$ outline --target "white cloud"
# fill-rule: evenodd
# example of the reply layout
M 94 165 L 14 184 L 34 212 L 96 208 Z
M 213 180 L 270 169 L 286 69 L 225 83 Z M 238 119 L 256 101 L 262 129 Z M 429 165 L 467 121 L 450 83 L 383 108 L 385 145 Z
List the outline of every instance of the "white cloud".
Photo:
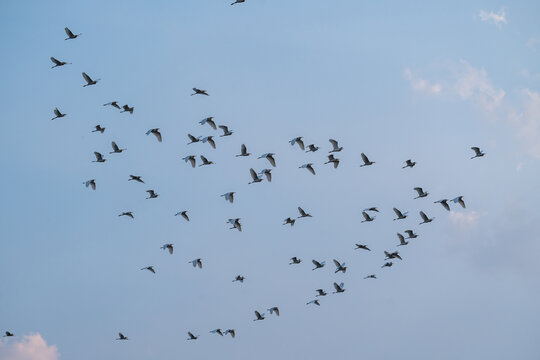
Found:
M 463 231 L 467 231 L 474 227 L 477 223 L 480 217 L 478 213 L 474 211 L 466 212 L 456 212 L 452 210 L 449 217 L 451 224 L 458 230 Z
M 0 360 L 55 360 L 59 359 L 60 355 L 55 345 L 47 345 L 46 341 L 42 338 L 40 334 L 32 334 L 30 335 L 25 335 L 21 338 L 11 338 L 8 340 L 0 340 Z
M 461 99 L 473 99 L 480 107 L 486 111 L 491 112 L 497 108 L 500 104 L 505 95 L 505 91 L 492 85 L 487 75 L 486 71 L 482 68 L 475 68 L 462 59 L 460 62 L 461 66 L 458 72 L 458 76 L 454 88 Z
M 540 159 L 540 95 L 538 92 L 534 92 L 528 89 L 522 90 L 523 102 L 522 111 L 519 112 L 514 110 L 509 112 L 508 120 L 517 133 L 517 137 L 521 140 L 527 152 L 534 158 Z
M 540 37 L 535 37 L 537 38 L 529 38 L 526 43 L 525 45 L 530 49 L 533 50 L 537 50 L 540 45 Z
M 498 13 L 496 13 L 492 11 L 488 12 L 484 10 L 479 11 L 479 16 L 482 21 L 489 22 L 493 22 L 496 26 L 500 27 L 502 23 L 503 24 L 506 24 L 507 22 L 506 18 L 506 14 L 504 10 L 502 10 Z
M 439 94 L 442 89 L 442 85 L 437 83 L 433 84 L 430 83 L 426 80 L 419 77 L 415 76 L 409 68 L 406 68 L 404 72 L 404 76 L 410 82 L 411 86 L 414 90 L 421 91 L 432 94 Z

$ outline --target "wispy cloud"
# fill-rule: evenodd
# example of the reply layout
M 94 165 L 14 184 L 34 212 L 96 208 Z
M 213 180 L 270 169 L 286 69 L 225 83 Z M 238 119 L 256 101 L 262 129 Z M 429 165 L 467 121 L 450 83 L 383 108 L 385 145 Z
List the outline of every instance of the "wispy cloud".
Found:
M 491 11 L 488 12 L 484 10 L 479 11 L 479 16 L 481 20 L 487 22 L 491 22 L 493 23 L 500 28 L 502 24 L 506 24 L 507 23 L 506 14 L 504 10 L 502 10 L 498 13 Z
M 454 86 L 455 91 L 461 99 L 471 99 L 477 103 L 483 110 L 490 112 L 499 106 L 505 95 L 505 91 L 501 88 L 498 88 L 493 85 L 487 75 L 486 71 L 482 68 L 476 68 L 472 66 L 464 60 L 460 60 L 460 66 L 458 70 L 457 79 Z
M 470 231 L 474 227 L 475 227 L 478 222 L 480 215 L 476 211 L 462 212 L 456 212 L 452 210 L 449 215 L 450 222 L 455 229 L 461 231 Z
M 540 93 L 532 91 L 528 89 L 524 89 L 521 93 L 523 98 L 523 103 L 520 111 L 515 110 L 509 111 L 508 120 L 513 128 L 517 130 L 517 136 L 522 142 L 528 154 L 535 158 L 540 159 Z
M 40 334 L 31 334 L 29 335 L 25 335 L 21 338 L 12 338 L 9 340 L 0 340 L 0 359 L 19 360 L 59 360 L 60 355 L 55 345 L 48 345 L 44 339 L 42 338 Z
M 540 46 L 540 37 L 537 37 L 533 38 L 529 38 L 525 44 L 529 49 L 533 50 L 537 50 Z
M 431 83 L 426 80 L 414 75 L 410 69 L 406 68 L 404 71 L 404 75 L 406 79 L 410 82 L 411 86 L 414 90 L 425 92 L 431 94 L 439 94 L 442 89 L 442 85 L 437 83 Z

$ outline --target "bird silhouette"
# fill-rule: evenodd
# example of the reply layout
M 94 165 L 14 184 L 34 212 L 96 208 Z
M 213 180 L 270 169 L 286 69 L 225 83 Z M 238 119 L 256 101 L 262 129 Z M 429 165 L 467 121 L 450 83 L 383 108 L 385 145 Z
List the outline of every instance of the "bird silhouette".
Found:
M 158 141 L 158 142 L 162 142 L 162 136 L 160 132 L 159 133 L 159 128 L 153 128 L 155 129 L 151 129 L 146 132 L 146 135 L 152 134 L 155 135 L 155 136 Z
M 217 129 L 215 122 L 213 121 L 213 117 L 209 117 L 205 118 L 200 121 L 199 122 L 200 125 L 209 124 L 214 130 L 218 130 Z
M 97 84 L 97 82 L 101 80 L 102 79 L 98 79 L 94 80 L 88 75 L 84 72 L 82 72 L 82 76 L 86 82 L 86 84 L 82 86 L 85 87 Z
M 83 34 L 81 33 L 75 35 L 68 27 L 65 27 L 65 32 L 68 37 L 64 40 L 74 39 Z
M 50 57 L 50 59 L 55 65 L 50 68 L 53 68 L 63 66 L 72 63 L 63 62 L 65 61 L 60 61 L 53 57 Z
M 479 147 L 471 147 L 471 148 L 475 153 L 476 154 L 472 157 L 470 158 L 473 159 L 478 157 L 482 157 L 486 154 L 485 153 L 481 151 Z

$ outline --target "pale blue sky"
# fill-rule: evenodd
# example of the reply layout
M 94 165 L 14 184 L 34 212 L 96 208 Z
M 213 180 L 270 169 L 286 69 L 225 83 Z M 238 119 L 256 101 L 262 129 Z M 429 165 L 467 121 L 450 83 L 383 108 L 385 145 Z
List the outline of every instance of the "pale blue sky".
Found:
M 19 338 L 0 342 L 0 358 L 9 356 L 7 348 L 26 334 L 37 333 L 58 349 L 61 359 L 207 359 L 211 357 L 242 359 L 354 358 L 387 359 L 539 359 L 540 281 L 537 207 L 540 151 L 540 3 L 533 1 L 510 3 L 485 1 L 425 2 L 251 0 L 231 7 L 228 0 L 47 2 L 6 0 L 0 4 L 0 37 L 4 62 L 0 70 L 2 177 L 0 273 L 4 276 L 0 293 L 0 331 L 12 330 Z M 231 137 L 216 137 L 216 151 L 207 144 L 188 144 L 187 132 L 200 137 L 219 133 L 197 122 L 209 115 L 235 132 Z M 399 250 L 404 259 L 383 270 L 384 250 L 395 250 L 398 232 L 413 228 L 420 236 Z M 272 183 L 248 184 L 250 166 L 259 171 L 271 165 L 257 156 L 269 151 L 277 154 Z M 347 292 L 322 298 L 320 307 L 306 306 L 320 287 L 331 293 L 333 281 L 344 282 Z M 338 170 L 324 164 L 331 137 L 344 145 Z M 216 165 L 193 169 L 180 159 L 191 154 L 207 156 Z M 322 148 L 307 155 L 287 142 L 298 135 Z M 279 305 L 282 315 L 253 323 L 253 311 Z M 452 204 L 452 214 L 432 201 L 464 195 L 467 210 Z M 300 205 L 314 217 L 299 220 L 293 228 L 281 225 L 284 218 L 296 215 Z M 382 210 L 373 223 L 360 223 L 362 210 L 373 205 Z M 101 105 L 113 100 L 136 107 L 132 116 Z M 238 338 L 220 337 L 207 332 L 216 328 L 236 328 Z M 243 233 L 228 229 L 227 218 L 242 217 Z M 97 85 L 83 88 L 82 70 L 101 80 Z M 411 213 L 407 220 L 392 222 L 394 206 Z M 334 274 L 333 257 L 347 263 L 347 274 Z M 433 223 L 419 226 L 419 209 L 436 218 Z M 73 64 L 51 70 L 50 55 Z M 431 193 L 427 199 L 413 200 L 415 185 Z M 128 149 L 125 153 L 109 155 L 111 140 Z M 192 86 L 207 89 L 211 97 L 190 96 Z M 480 146 L 488 155 L 471 160 L 471 146 Z M 311 259 L 326 260 L 328 267 L 312 272 Z M 377 164 L 359 169 L 361 151 Z M 236 190 L 235 204 L 228 204 L 218 195 Z M 108 160 L 105 164 L 92 163 L 94 150 L 102 152 Z M 414 169 L 401 170 L 402 162 L 410 157 L 419 163 Z M 243 142 L 254 156 L 235 159 Z M 65 42 L 64 26 L 83 36 Z M 163 144 L 144 132 L 159 126 Z M 158 248 L 169 241 L 176 245 L 172 256 Z M 369 244 L 371 253 L 352 250 L 357 242 Z M 193 269 L 188 260 L 203 258 L 203 270 Z M 129 174 L 140 174 L 147 184 L 128 182 Z M 82 182 L 95 177 L 98 190 L 86 189 Z M 297 166 L 314 162 L 316 177 Z M 69 115 L 51 122 L 55 106 Z M 191 223 L 172 215 L 187 208 Z M 196 342 L 185 341 L 187 330 L 202 336 Z M 305 261 L 296 267 L 287 265 L 292 255 Z M 97 123 L 107 128 L 103 135 L 90 132 Z M 155 189 L 160 197 L 146 201 L 147 189 Z M 135 220 L 116 216 L 123 211 L 134 211 Z M 114 341 L 119 330 L 131 339 L 126 342 Z M 231 282 L 238 273 L 247 276 L 244 284 Z M 156 275 L 138 269 L 154 264 Z M 380 277 L 375 282 L 362 279 L 373 272 Z

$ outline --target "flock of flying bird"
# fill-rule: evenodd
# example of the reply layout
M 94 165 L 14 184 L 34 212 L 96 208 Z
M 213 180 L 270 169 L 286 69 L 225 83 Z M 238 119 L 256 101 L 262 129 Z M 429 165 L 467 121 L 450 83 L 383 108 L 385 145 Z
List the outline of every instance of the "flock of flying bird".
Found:
M 335 139 L 329 139 L 331 148 L 328 152 L 326 164 L 332 164 L 334 169 L 339 167 L 340 159 L 336 157 L 343 149 Z M 250 167 L 249 172 L 251 180 L 248 184 L 259 183 L 265 181 L 272 182 L 272 169 L 266 168 L 259 172 Z M 199 121 L 199 125 L 208 125 L 214 130 L 220 129 L 222 133 L 220 137 L 232 136 L 233 132 L 225 125 L 217 125 L 212 116 Z M 296 137 L 289 141 L 292 146 L 296 145 L 306 153 L 319 151 L 319 147 L 314 144 L 305 145 L 302 137 Z M 200 143 L 208 143 L 213 149 L 217 148 L 214 136 L 196 137 L 191 134 L 186 134 L 189 140 L 188 144 Z M 450 211 L 450 203 L 459 204 L 462 208 L 466 206 L 462 195 L 451 199 L 441 199 L 434 202 L 440 204 L 445 210 Z M 391 267 L 395 259 L 403 260 L 398 251 L 384 251 L 384 263 L 381 268 Z M 300 219 L 313 217 L 302 208 L 298 207 L 299 216 L 284 218 L 283 225 L 293 226 Z M 379 210 L 375 206 L 362 210 L 362 223 L 374 221 Z M 420 236 L 412 230 L 405 230 L 406 237 L 400 233 L 396 233 L 399 241 L 398 246 L 405 246 L 409 244 L 409 240 Z M 121 107 L 116 100 L 102 105 L 114 107 L 122 112 L 133 114 L 135 108 L 126 104 Z M 234 339 L 237 330 L 217 328 L 209 332 L 221 336 L 229 335 Z M 323 289 L 316 289 L 316 299 L 310 301 L 305 304 L 320 306 L 319 298 L 329 294 Z M 266 159 L 273 169 L 276 165 L 275 153 L 266 153 L 259 156 L 258 159 Z M 227 220 L 230 228 L 242 231 L 241 218 L 232 218 Z M 93 79 L 83 71 L 82 76 L 85 82 L 84 87 L 96 85 L 100 79 Z M 146 135 L 153 134 L 159 143 L 163 141 L 162 135 L 158 127 L 147 130 Z M 334 258 L 335 273 L 341 272 L 345 274 L 348 268 L 344 264 Z M 198 165 L 196 155 L 188 155 L 182 159 L 194 168 Z M 409 214 L 394 207 L 395 221 L 406 219 Z M 346 291 L 344 283 L 333 282 L 334 294 L 339 294 Z M 435 218 L 431 218 L 423 211 L 418 211 L 421 219 L 420 225 L 432 222 Z M 367 155 L 361 153 L 362 162 L 359 167 L 373 166 L 375 162 L 370 160 Z M 251 157 L 246 145 L 242 144 L 236 157 Z M 420 187 L 414 187 L 417 195 L 414 199 L 425 198 L 430 194 Z M 113 140 L 111 144 L 112 150 L 109 154 L 120 154 L 128 149 L 120 148 Z M 313 163 L 305 163 L 298 168 L 308 170 L 311 174 L 317 175 Z M 214 163 L 200 154 L 198 167 L 211 165 Z M 313 270 L 317 270 L 325 267 L 326 262 L 312 259 Z M 189 262 L 195 268 L 203 269 L 203 261 L 200 257 Z M 235 192 L 229 192 L 221 195 L 227 202 L 234 203 Z M 52 68 L 60 67 L 71 64 L 51 57 L 53 64 Z M 129 174 L 129 181 L 145 184 L 142 176 Z M 96 151 L 94 163 L 102 163 L 107 160 L 102 153 Z M 95 179 L 90 179 L 82 184 L 96 191 L 97 185 Z M 486 154 L 477 147 L 471 147 L 475 154 L 470 159 L 482 157 Z M 252 321 L 260 321 L 266 318 L 265 313 L 254 310 L 255 317 Z M 206 90 L 194 88 L 191 96 L 197 95 L 210 96 Z M 160 247 L 172 255 L 174 251 L 174 246 L 171 242 Z M 83 34 L 75 34 L 66 27 L 67 40 L 75 39 Z M 53 120 L 68 116 L 55 107 Z M 404 162 L 403 169 L 412 168 L 416 165 L 415 161 L 409 159 Z M 367 244 L 355 244 L 355 250 L 371 251 Z M 159 195 L 154 189 L 149 189 L 147 199 L 156 199 Z M 279 316 L 279 307 L 275 306 L 267 309 L 269 314 Z M 190 221 L 187 210 L 175 213 L 186 221 Z M 296 256 L 291 258 L 289 265 L 299 265 L 303 260 Z M 130 211 L 125 211 L 118 215 L 135 219 L 134 214 Z M 196 340 L 200 337 L 189 330 L 187 340 Z M 97 124 L 92 132 L 105 133 L 105 128 Z M 156 274 L 154 266 L 146 266 L 140 269 Z M 246 278 L 242 275 L 237 275 L 233 281 L 243 283 Z M 119 332 L 117 340 L 128 340 L 127 336 Z M 376 274 L 369 274 L 363 279 L 377 279 Z M 3 337 L 14 337 L 13 333 L 6 331 Z M 244 0 L 237 0 L 231 5 L 244 2 Z

